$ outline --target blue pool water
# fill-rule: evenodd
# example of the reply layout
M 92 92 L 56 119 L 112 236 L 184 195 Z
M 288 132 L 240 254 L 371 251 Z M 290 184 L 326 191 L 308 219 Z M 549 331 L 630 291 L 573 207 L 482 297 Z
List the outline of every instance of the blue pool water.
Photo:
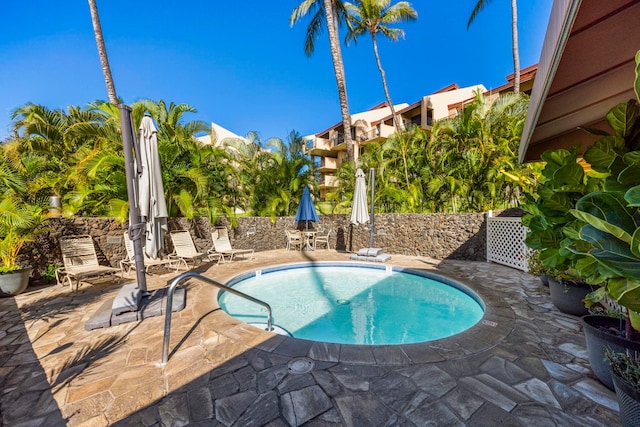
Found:
M 293 337 L 332 343 L 378 345 L 415 343 L 434 340 L 457 334 L 476 324 L 483 316 L 483 304 L 480 298 L 461 284 L 435 275 L 430 276 L 407 270 L 368 266 L 330 264 L 326 265 L 305 264 L 261 270 L 231 281 L 228 286 L 268 303 L 272 307 L 274 324 L 290 333 Z M 222 292 L 219 297 L 219 305 L 230 315 L 247 323 L 266 323 L 266 309 L 251 302 L 227 292 Z

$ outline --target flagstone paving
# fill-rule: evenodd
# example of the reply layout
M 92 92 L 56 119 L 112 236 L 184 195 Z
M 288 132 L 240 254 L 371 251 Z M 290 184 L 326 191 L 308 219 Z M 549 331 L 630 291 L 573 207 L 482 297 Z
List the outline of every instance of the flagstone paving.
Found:
M 56 286 L 34 289 L 17 297 L 0 299 L 0 421 L 6 426 L 97 426 L 116 425 L 173 426 L 193 425 L 248 426 L 428 426 L 611 426 L 620 424 L 615 394 L 598 382 L 589 369 L 579 318 L 559 313 L 550 303 L 548 292 L 533 276 L 505 267 L 484 262 L 436 261 L 425 258 L 394 255 L 387 264 L 425 269 L 462 281 L 481 295 L 487 305 L 484 321 L 459 336 L 433 342 L 406 346 L 346 346 L 298 340 L 269 333 L 234 320 L 216 307 L 216 289 L 195 279 L 187 281 L 187 308 L 172 315 L 170 358 L 166 365 L 161 365 L 164 316 L 87 332 L 83 325 L 105 301 L 115 296 L 119 287 L 112 283 L 83 285 L 78 293 Z M 198 268 L 206 277 L 223 282 L 243 271 L 286 262 L 328 260 L 348 260 L 349 254 L 325 250 L 306 253 L 278 251 L 258 252 L 254 259 Z M 150 276 L 149 289 L 164 287 L 176 274 Z

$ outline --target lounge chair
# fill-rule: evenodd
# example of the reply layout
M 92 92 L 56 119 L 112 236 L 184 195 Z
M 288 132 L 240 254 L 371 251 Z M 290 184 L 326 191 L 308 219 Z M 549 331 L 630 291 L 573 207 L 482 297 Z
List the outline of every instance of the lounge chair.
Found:
M 235 255 L 240 255 L 244 257 L 251 257 L 248 259 L 253 259 L 254 249 L 233 249 L 230 242 L 227 229 L 226 227 L 217 227 L 212 233 L 213 246 L 209 249 L 208 253 L 212 255 L 217 254 L 221 254 L 223 263 L 225 255 L 229 257 L 228 261 L 232 261 Z
M 124 232 L 124 240 L 126 251 L 126 258 L 120 261 L 120 266 L 123 274 L 128 274 L 133 269 L 135 269 L 135 255 L 133 242 L 130 238 L 128 232 Z M 163 258 L 153 259 L 147 257 L 146 253 L 143 252 L 144 263 L 145 267 L 160 266 L 166 266 L 169 268 L 175 268 L 176 273 L 178 271 L 180 263 L 179 259 Z
M 170 254 L 169 258 L 184 264 L 185 268 L 189 269 L 188 261 L 192 262 L 194 266 L 201 262 L 205 259 L 209 261 L 217 258 L 220 263 L 220 256 L 216 257 L 215 255 L 208 254 L 198 251 L 189 232 L 185 230 L 171 231 L 170 235 L 174 248 L 174 253 Z
M 314 244 L 314 249 L 317 248 L 318 244 L 324 244 L 326 245 L 326 249 L 330 249 L 330 245 L 329 240 L 332 229 L 330 227 L 326 232 L 320 231 L 315 235 Z
M 285 230 L 287 238 L 287 244 L 286 248 L 288 252 L 293 249 L 301 250 L 304 243 L 302 235 L 299 230 Z
M 87 235 L 77 235 L 79 236 L 61 237 L 59 241 L 63 262 L 63 266 L 57 273 L 57 279 L 60 284 L 68 283 L 73 291 L 74 282 L 77 291 L 81 282 L 88 278 L 101 278 L 110 275 L 115 278 L 115 274 L 121 269 L 100 265 L 98 259 L 93 240 L 91 236 Z M 120 281 L 120 277 L 118 277 L 118 282 Z

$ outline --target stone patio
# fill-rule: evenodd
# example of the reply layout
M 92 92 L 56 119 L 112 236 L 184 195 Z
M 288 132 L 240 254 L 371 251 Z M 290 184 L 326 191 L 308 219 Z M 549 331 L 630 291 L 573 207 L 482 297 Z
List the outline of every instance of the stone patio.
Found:
M 32 290 L 15 298 L 0 299 L 0 410 L 4 426 L 198 425 L 251 426 L 379 426 L 446 426 L 611 426 L 620 424 L 615 394 L 598 382 L 590 371 L 579 319 L 559 312 L 551 305 L 548 292 L 535 277 L 503 266 L 481 262 L 437 261 L 419 257 L 394 255 L 387 264 L 426 269 L 463 282 L 480 294 L 488 306 L 483 321 L 461 335 L 433 342 L 403 346 L 360 346 L 317 343 L 275 335 L 238 322 L 217 308 L 215 288 L 196 280 L 187 281 L 187 308 L 172 315 L 170 358 L 166 365 L 161 365 L 164 316 L 89 331 L 83 325 L 106 300 L 115 296 L 119 287 L 112 283 L 84 284 L 76 294 L 67 288 L 52 286 Z M 197 270 L 207 277 L 223 283 L 241 272 L 287 262 L 331 260 L 347 261 L 351 254 L 325 250 L 301 253 L 279 250 L 256 253 L 256 258 L 218 265 L 205 265 Z M 161 289 L 177 275 L 173 273 L 149 277 L 149 289 Z

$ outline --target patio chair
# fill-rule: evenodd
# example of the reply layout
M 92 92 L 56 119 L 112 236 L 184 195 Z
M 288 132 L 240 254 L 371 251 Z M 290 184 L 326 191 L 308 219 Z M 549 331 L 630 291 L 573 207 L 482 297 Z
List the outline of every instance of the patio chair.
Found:
M 121 269 L 100 265 L 97 255 L 92 237 L 88 235 L 76 235 L 78 236 L 61 237 L 59 241 L 63 262 L 63 267 L 56 274 L 58 283 L 63 284 L 68 283 L 72 290 L 75 282 L 75 290 L 78 290 L 81 282 L 89 278 L 102 278 L 109 275 L 115 278 L 115 274 Z M 118 276 L 118 282 L 122 279 Z
M 222 262 L 224 262 L 224 257 L 229 256 L 229 262 L 233 260 L 234 256 L 239 255 L 253 259 L 254 249 L 233 249 L 230 242 L 227 227 L 216 227 L 212 234 L 213 246 L 209 249 L 208 253 L 212 255 L 219 254 L 222 256 Z
M 324 244 L 326 245 L 326 249 L 330 249 L 330 245 L 329 240 L 332 229 L 330 227 L 326 232 L 320 231 L 315 235 L 314 244 L 314 249 L 317 248 L 318 244 Z
M 128 274 L 133 269 L 135 269 L 135 255 L 133 242 L 130 238 L 128 232 L 124 232 L 124 240 L 126 252 L 126 258 L 120 261 L 120 266 L 123 274 Z M 145 267 L 160 266 L 166 266 L 169 268 L 175 268 L 176 273 L 179 270 L 180 260 L 169 258 L 162 258 L 154 259 L 147 257 L 146 253 L 143 252 L 144 263 Z
M 179 263 L 183 263 L 188 270 L 189 268 L 188 261 L 192 262 L 194 266 L 203 261 L 203 259 L 212 260 L 212 257 L 205 253 L 198 251 L 189 232 L 185 230 L 171 231 L 170 235 L 174 248 L 174 253 L 168 255 L 170 259 L 178 260 Z M 218 256 L 218 263 L 220 259 Z
M 288 252 L 292 249 L 302 250 L 304 242 L 302 234 L 299 230 L 285 230 L 287 238 L 287 244 L 286 248 Z

